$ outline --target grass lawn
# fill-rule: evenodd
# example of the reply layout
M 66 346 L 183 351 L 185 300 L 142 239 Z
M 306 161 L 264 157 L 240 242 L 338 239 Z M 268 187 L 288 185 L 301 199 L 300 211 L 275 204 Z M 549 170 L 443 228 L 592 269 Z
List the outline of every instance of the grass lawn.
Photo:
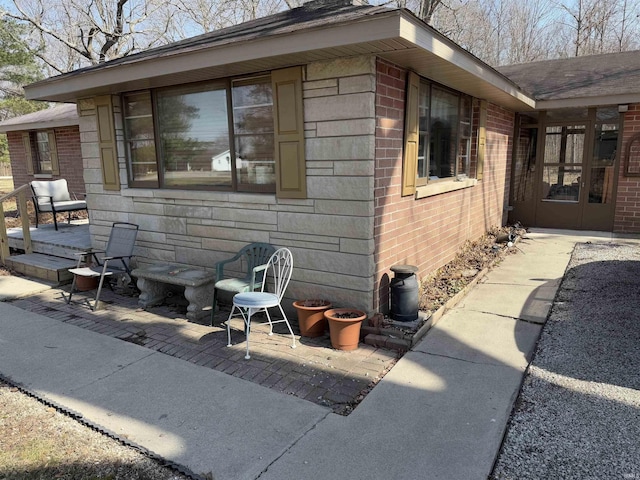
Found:
M 0 177 L 0 193 L 7 193 L 11 192 L 14 188 L 13 179 L 10 177 Z

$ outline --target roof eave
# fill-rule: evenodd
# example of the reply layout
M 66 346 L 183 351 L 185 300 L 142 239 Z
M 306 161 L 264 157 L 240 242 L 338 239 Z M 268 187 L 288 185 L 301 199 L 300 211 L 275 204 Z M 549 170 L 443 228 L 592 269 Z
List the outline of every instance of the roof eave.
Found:
M 73 101 L 94 95 L 115 94 L 122 92 L 254 72 L 260 67 L 265 70 L 280 68 L 323 59 L 331 59 L 360 54 L 378 55 L 443 84 L 479 98 L 483 98 L 514 110 L 532 110 L 536 102 L 508 79 L 406 11 L 402 10 L 390 10 L 385 13 L 362 17 L 356 21 L 258 38 L 234 43 L 177 50 L 158 57 L 135 59 L 119 63 L 58 76 L 27 86 L 25 90 L 27 98 L 51 101 Z M 447 66 L 434 69 L 434 65 Z

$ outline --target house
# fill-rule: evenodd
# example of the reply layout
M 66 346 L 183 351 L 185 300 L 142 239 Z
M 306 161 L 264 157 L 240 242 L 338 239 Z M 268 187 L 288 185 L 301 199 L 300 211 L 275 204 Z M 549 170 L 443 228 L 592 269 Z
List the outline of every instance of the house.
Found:
M 500 71 L 536 98 L 536 111 L 518 114 L 514 155 L 509 218 L 533 226 L 605 231 L 636 234 L 640 232 L 640 85 L 640 51 L 626 52 L 535 62 L 527 64 L 501 67 Z
M 83 176 L 79 121 L 75 103 L 58 105 L 49 109 L 42 110 L 0 122 L 0 133 L 6 133 L 14 184 L 16 188 L 33 180 L 42 180 L 63 178 L 67 180 L 70 191 L 80 194 L 86 192 Z
M 77 103 L 86 189 L 92 217 L 91 236 L 97 244 L 105 240 L 112 221 L 129 221 L 141 225 L 137 254 L 140 262 L 172 262 L 209 268 L 248 242 L 258 241 L 291 248 L 295 267 L 288 298 L 328 298 L 337 306 L 353 306 L 370 312 L 388 310 L 390 267 L 400 264 L 416 265 L 421 278 L 449 261 L 466 240 L 478 238 L 493 226 L 505 224 L 509 213 L 524 223 L 557 226 L 551 213 L 561 204 L 567 228 L 593 228 L 584 218 L 597 210 L 590 198 L 625 211 L 612 227 L 633 232 L 624 215 L 632 217 L 635 206 L 615 199 L 627 179 L 612 148 L 622 124 L 613 124 L 622 103 L 626 106 L 625 125 L 640 124 L 638 95 L 602 98 L 613 103 L 579 104 L 587 113 L 576 118 L 564 116 L 578 105 L 553 99 L 538 101 L 513 70 L 496 71 L 405 10 L 338 1 L 313 1 L 294 9 L 41 81 L 25 88 L 28 99 Z M 595 141 L 597 153 L 590 167 L 582 166 L 577 155 L 590 152 Z M 563 207 L 581 204 L 580 222 L 571 221 Z M 213 168 L 217 157 L 229 150 L 230 168 Z M 600 191 L 585 197 L 586 182 L 598 183 Z M 631 176 L 639 170 L 635 163 L 626 170 Z M 541 156 L 545 147 L 558 156 Z M 543 195 L 544 208 L 533 205 Z

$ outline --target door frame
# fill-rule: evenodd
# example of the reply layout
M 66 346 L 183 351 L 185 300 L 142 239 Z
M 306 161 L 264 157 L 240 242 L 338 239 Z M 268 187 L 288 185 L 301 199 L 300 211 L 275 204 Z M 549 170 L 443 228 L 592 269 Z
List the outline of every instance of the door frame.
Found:
M 515 167 L 518 153 L 517 141 L 521 128 L 538 128 L 535 159 L 535 169 L 533 177 L 533 193 L 528 200 L 518 201 L 514 199 L 516 180 L 516 167 L 512 168 L 511 183 L 511 193 L 510 222 L 521 221 L 530 226 L 567 229 L 613 231 L 613 227 L 620 166 L 623 125 L 623 115 L 617 115 L 618 135 L 613 174 L 613 184 L 610 202 L 605 204 L 589 203 L 589 194 L 593 163 L 597 120 L 597 109 L 593 107 L 587 109 L 587 116 L 568 116 L 564 118 L 549 118 L 546 111 L 537 112 L 538 116 L 536 125 L 531 123 L 521 124 L 519 116 L 515 121 L 512 161 Z M 585 129 L 582 162 L 579 164 L 582 170 L 580 181 L 580 190 L 577 202 L 547 201 L 543 200 L 544 153 L 548 126 L 570 126 L 574 125 L 584 125 Z M 559 109 L 553 113 L 562 113 Z

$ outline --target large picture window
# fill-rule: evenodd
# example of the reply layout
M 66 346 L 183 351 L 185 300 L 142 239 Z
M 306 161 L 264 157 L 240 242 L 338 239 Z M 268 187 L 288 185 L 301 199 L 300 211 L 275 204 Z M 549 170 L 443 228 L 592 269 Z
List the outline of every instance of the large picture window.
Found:
M 276 186 L 274 147 L 274 110 L 271 78 L 267 75 L 244 79 L 180 86 L 125 94 L 123 98 L 125 137 L 131 185 L 167 188 L 179 188 L 218 189 L 244 191 L 275 192 Z

